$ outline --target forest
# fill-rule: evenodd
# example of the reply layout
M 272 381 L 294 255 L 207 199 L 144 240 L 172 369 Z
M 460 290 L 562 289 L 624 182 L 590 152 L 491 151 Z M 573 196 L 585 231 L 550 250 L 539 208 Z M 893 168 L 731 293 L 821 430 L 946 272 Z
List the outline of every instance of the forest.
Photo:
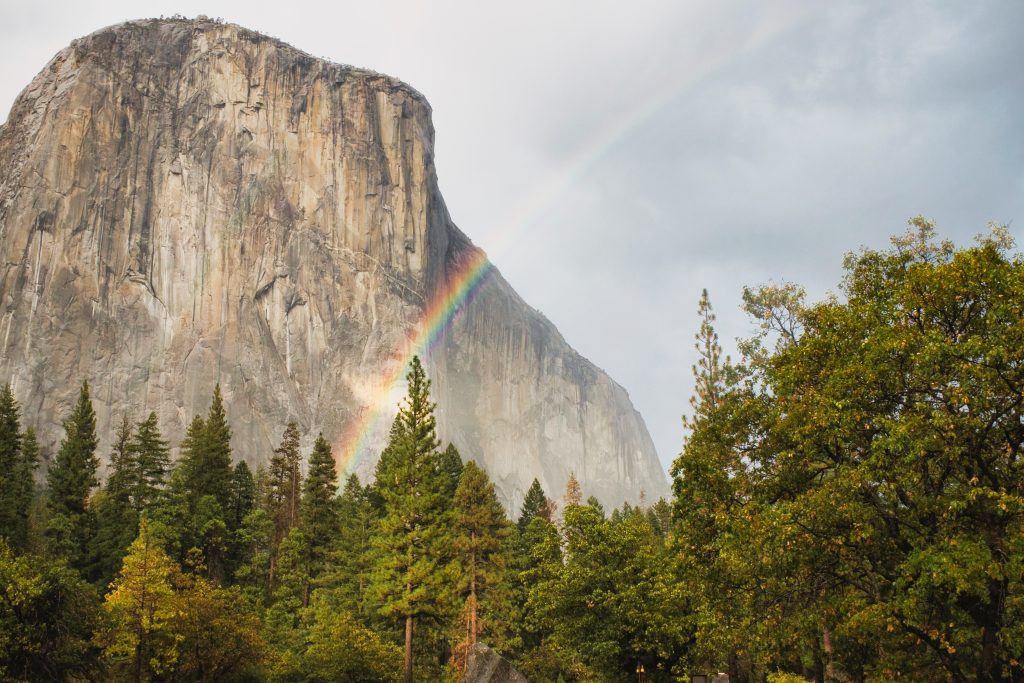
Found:
M 732 681 L 1024 681 L 1024 495 L 1020 455 L 1024 434 L 1024 265 L 1004 227 L 963 248 L 937 238 L 933 224 L 919 218 L 887 249 L 850 253 L 838 293 L 811 304 L 798 286 L 787 283 L 743 290 L 744 307 L 760 332 L 740 342 L 737 361 L 722 354 L 708 292 L 700 298 L 694 397 L 681 431 L 682 450 L 672 466 L 673 498 L 607 510 L 573 476 L 564 492 L 544 492 L 536 480 L 513 519 L 507 517 L 483 468 L 438 439 L 429 380 L 417 358 L 372 483 L 339 478 L 330 444 L 321 436 L 305 454 L 294 422 L 256 472 L 234 451 L 219 388 L 206 415 L 194 417 L 174 459 L 154 414 L 125 416 L 102 454 L 87 382 L 64 422 L 64 437 L 53 457 L 44 457 L 10 384 L 0 392 L 0 679 L 16 681 L 459 681 L 473 644 L 486 642 L 533 681 L 685 681 L 692 675 L 725 672 Z M 100 457 L 110 463 L 100 483 Z

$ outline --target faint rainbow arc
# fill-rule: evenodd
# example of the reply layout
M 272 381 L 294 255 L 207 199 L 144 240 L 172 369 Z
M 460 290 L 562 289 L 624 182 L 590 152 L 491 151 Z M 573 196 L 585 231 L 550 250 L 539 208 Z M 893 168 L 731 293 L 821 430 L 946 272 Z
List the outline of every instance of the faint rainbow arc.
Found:
M 347 475 L 351 473 L 359 455 L 370 447 L 369 440 L 389 406 L 387 400 L 395 386 L 401 382 L 414 355 L 424 355 L 430 352 L 443 337 L 445 333 L 469 299 L 495 269 L 482 250 L 473 247 L 468 256 L 447 278 L 445 283 L 428 302 L 419 320 L 402 347 L 394 357 L 396 361 L 393 367 L 385 376 L 368 407 L 351 423 L 341 439 L 340 451 L 336 457 L 339 471 Z
M 670 85 L 654 93 L 622 116 L 608 122 L 541 180 L 494 231 L 498 239 L 490 241 L 492 250 L 513 237 L 523 237 L 520 231 L 551 205 L 582 175 L 631 131 L 667 107 L 685 91 L 692 88 L 717 69 L 739 57 L 760 47 L 795 25 L 810 12 L 795 11 L 791 14 L 779 15 L 770 22 L 761 25 L 744 45 L 718 44 L 698 60 L 689 64 Z M 394 367 L 386 374 L 369 404 L 344 432 L 336 458 L 340 473 L 350 474 L 360 454 L 370 447 L 369 440 L 383 416 L 391 414 L 389 400 L 395 387 L 402 381 L 413 356 L 431 350 L 443 337 L 459 311 L 494 268 L 482 250 L 473 248 L 470 256 L 453 272 L 427 305 L 403 346 L 395 355 Z

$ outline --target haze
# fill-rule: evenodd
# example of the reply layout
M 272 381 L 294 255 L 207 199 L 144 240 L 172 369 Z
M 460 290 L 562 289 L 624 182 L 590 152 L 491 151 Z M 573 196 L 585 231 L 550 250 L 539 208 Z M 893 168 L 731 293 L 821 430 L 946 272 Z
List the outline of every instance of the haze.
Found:
M 627 388 L 647 423 L 666 469 L 682 445 L 680 415 L 689 409 L 696 303 L 702 287 L 710 289 L 724 345 L 753 331 L 739 308 L 741 286 L 784 280 L 799 282 L 816 298 L 837 286 L 843 253 L 865 246 L 881 248 L 917 213 L 937 220 L 941 235 L 964 244 L 991 222 L 1008 223 L 1019 240 L 1016 220 L 1024 214 L 1024 138 L 1019 121 L 1024 97 L 1024 4 L 1012 2 L 741 2 L 523 2 L 511 3 L 397 2 L 327 3 L 179 2 L 1 2 L 0 7 L 0 116 L 5 116 L 17 94 L 57 51 L 74 39 L 110 24 L 141 17 L 207 14 L 267 33 L 317 56 L 398 76 L 425 94 L 434 107 L 437 167 L 442 191 L 454 220 L 490 257 L 521 295 L 555 323 L 569 342 Z

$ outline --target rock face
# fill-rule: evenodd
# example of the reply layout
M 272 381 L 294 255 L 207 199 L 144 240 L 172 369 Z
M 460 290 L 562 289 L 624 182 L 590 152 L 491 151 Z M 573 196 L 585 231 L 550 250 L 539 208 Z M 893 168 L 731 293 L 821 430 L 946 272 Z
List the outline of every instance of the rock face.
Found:
M 486 645 L 477 642 L 468 652 L 466 673 L 460 683 L 528 683 L 527 679 L 507 661 Z
M 397 352 L 420 323 L 430 297 L 447 287 L 461 265 L 483 254 L 452 224 L 436 184 L 430 106 L 418 92 L 391 77 L 323 61 L 241 27 L 202 20 L 152 20 L 117 25 L 79 40 L 58 54 L 19 96 L 0 134 L 0 382 L 8 380 L 51 453 L 82 378 L 92 383 L 102 446 L 124 411 L 156 411 L 166 436 L 176 445 L 193 414 L 205 412 L 214 384 L 220 382 L 232 427 L 235 454 L 255 464 L 267 460 L 288 419 L 297 420 L 308 446 L 320 430 L 343 452 L 347 434 L 367 422 L 365 446 L 349 467 L 367 479 L 401 393 L 384 385 L 407 359 Z M 569 347 L 551 323 L 521 300 L 495 270 L 474 291 L 425 361 L 439 408 L 439 435 L 488 469 L 508 510 L 516 510 L 534 475 L 557 498 L 573 470 L 585 490 L 609 505 L 667 494 L 666 480 L 645 427 L 623 389 Z M 383 395 L 386 408 L 380 420 L 366 420 Z

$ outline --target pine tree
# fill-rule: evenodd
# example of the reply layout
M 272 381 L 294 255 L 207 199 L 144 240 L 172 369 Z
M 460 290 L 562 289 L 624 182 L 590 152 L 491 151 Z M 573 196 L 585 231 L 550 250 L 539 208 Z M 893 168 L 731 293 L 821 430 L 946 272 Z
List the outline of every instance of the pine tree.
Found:
M 223 510 L 229 506 L 232 458 L 230 444 L 231 432 L 226 419 L 219 384 L 215 388 L 206 420 L 196 415 L 190 425 L 181 446 L 181 465 L 184 469 L 184 484 L 193 507 L 201 497 L 209 495 L 214 496 Z
M 168 443 L 161 436 L 155 412 L 150 412 L 147 418 L 137 424 L 134 435 L 130 443 L 130 450 L 135 462 L 135 475 L 132 489 L 132 503 L 135 510 L 141 512 L 157 501 L 159 491 L 164 487 L 170 466 Z
M 537 478 L 534 478 L 533 482 L 528 490 L 521 508 L 521 513 L 517 523 L 518 528 L 520 533 L 523 533 L 531 520 L 536 517 L 541 517 L 551 521 L 550 516 L 550 509 L 548 505 L 546 496 Z
M 33 431 L 23 434 L 20 430 L 20 408 L 13 395 L 10 385 L 6 384 L 0 392 L 0 538 L 5 538 L 14 551 L 23 551 L 28 547 L 29 529 L 29 517 L 34 491 L 33 475 L 38 459 L 38 448 Z
M 507 564 L 507 540 L 511 532 L 509 523 L 499 502 L 493 484 L 482 469 L 470 460 L 465 464 L 462 476 L 454 498 L 454 532 L 453 547 L 458 568 L 457 591 L 465 606 L 465 645 L 467 649 L 474 645 L 482 629 L 479 616 L 481 602 L 488 603 L 492 593 L 504 583 Z M 496 609 L 489 612 L 495 615 Z
M 91 507 L 95 514 L 96 530 L 90 546 L 90 565 L 85 574 L 103 589 L 111 582 L 121 567 L 122 559 L 136 535 L 138 524 L 138 514 L 132 503 L 138 469 L 134 451 L 130 448 L 133 432 L 131 421 L 125 414 L 117 429 L 109 458 L 111 471 L 103 488 L 92 497 Z
M 241 527 L 244 519 L 254 508 L 257 500 L 256 482 L 250 469 L 246 462 L 240 460 L 235 466 L 232 474 L 230 502 L 227 511 L 227 522 L 230 529 L 235 530 Z
M 368 623 L 372 615 L 367 592 L 372 566 L 372 542 L 378 521 L 378 511 L 371 499 L 371 487 L 362 487 L 356 474 L 351 474 L 347 479 L 342 492 L 337 501 L 339 528 L 336 542 L 330 556 L 330 573 L 323 582 L 331 588 L 331 602 L 339 608 L 355 615 L 364 623 Z
M 89 509 L 89 498 L 92 490 L 97 484 L 98 461 L 95 453 L 97 445 L 95 413 L 90 399 L 88 382 L 83 382 L 78 400 L 71 413 L 64 423 L 65 435 L 55 459 L 47 474 L 48 501 L 50 517 L 47 531 L 59 553 L 67 558 L 73 568 L 84 569 L 88 556 L 88 546 L 95 529 L 95 521 Z
M 579 506 L 582 501 L 582 493 L 579 481 L 577 479 L 574 472 L 571 472 L 567 483 L 564 498 L 566 508 L 573 506 Z
M 303 591 L 302 602 L 304 607 L 309 605 L 311 588 L 325 571 L 331 543 L 336 540 L 339 528 L 336 494 L 337 488 L 337 475 L 331 448 L 321 432 L 317 438 L 309 459 L 309 472 L 304 482 L 300 510 L 300 525 L 306 544 L 307 577 Z
M 15 484 L 10 491 L 15 503 L 15 514 L 10 539 L 11 546 L 16 550 L 26 551 L 30 545 L 32 511 L 36 502 L 35 470 L 37 469 L 39 460 L 39 447 L 34 429 L 30 427 L 22 434 L 21 447 L 21 456 L 13 474 Z
M 263 505 L 268 514 L 274 521 L 274 534 L 271 550 L 270 577 L 272 590 L 276 579 L 278 547 L 289 531 L 295 527 L 298 522 L 298 512 L 300 500 L 301 469 L 300 437 L 297 424 L 293 421 L 286 426 L 281 443 L 275 450 L 269 465 L 265 497 Z
M 439 466 L 441 471 L 447 476 L 448 482 L 448 498 L 453 497 L 458 486 L 463 472 L 463 464 L 461 456 L 459 452 L 453 444 L 449 443 L 445 450 L 440 455 L 440 461 Z
M 413 635 L 415 623 L 425 617 L 438 615 L 444 610 L 443 581 L 447 551 L 446 525 L 448 516 L 446 494 L 448 487 L 447 475 L 441 472 L 433 404 L 429 395 L 429 383 L 418 357 L 414 357 L 407 377 L 408 393 L 396 419 L 388 449 L 391 453 L 378 464 L 376 487 L 383 503 L 384 516 L 373 542 L 376 562 L 371 591 L 381 605 L 381 615 L 403 619 L 405 626 L 405 681 L 411 683 L 413 675 Z
M 6 538 L 13 547 L 18 548 L 24 540 L 19 537 L 18 525 L 17 493 L 20 488 L 18 476 L 21 453 L 22 434 L 20 428 L 19 408 L 8 382 L 0 392 L 0 538 Z

